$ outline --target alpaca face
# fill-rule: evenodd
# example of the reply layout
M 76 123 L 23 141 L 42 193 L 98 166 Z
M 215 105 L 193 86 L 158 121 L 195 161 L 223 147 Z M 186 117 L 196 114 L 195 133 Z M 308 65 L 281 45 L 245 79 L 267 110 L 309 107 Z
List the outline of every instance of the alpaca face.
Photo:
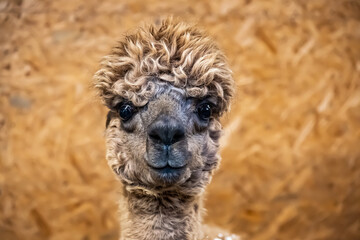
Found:
M 156 82 L 156 89 L 147 104 L 141 107 L 135 107 L 132 102 L 126 99 L 119 99 L 108 114 L 107 125 L 107 158 L 110 166 L 123 182 L 127 186 L 158 190 L 172 188 L 179 188 L 191 194 L 198 191 L 209 181 L 212 171 L 218 165 L 218 141 L 221 126 L 218 120 L 218 109 L 216 99 L 211 97 L 195 98 L 186 96 L 185 91 L 159 79 L 154 78 L 150 81 Z
M 94 75 L 95 85 L 104 104 L 110 108 L 107 123 L 107 159 L 109 164 L 127 188 L 141 189 L 151 194 L 171 188 L 189 195 L 199 194 L 203 188 L 209 181 L 212 173 L 218 163 L 218 157 L 217 152 L 221 126 L 219 122 L 219 117 L 228 110 L 234 87 L 231 71 L 226 63 L 225 56 L 211 39 L 195 27 L 169 19 L 164 21 L 159 25 L 152 25 L 142 28 L 120 40 L 109 55 L 103 59 L 100 70 Z

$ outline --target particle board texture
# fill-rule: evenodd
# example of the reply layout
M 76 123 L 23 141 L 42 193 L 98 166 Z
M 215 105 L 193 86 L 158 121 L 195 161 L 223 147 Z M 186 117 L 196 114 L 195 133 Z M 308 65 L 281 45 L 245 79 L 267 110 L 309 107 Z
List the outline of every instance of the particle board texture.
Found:
M 122 36 L 145 23 L 157 21 L 170 15 L 188 22 L 196 23 L 213 37 L 224 52 L 233 71 L 237 89 L 231 110 L 222 120 L 224 127 L 221 150 L 222 162 L 207 190 L 205 222 L 222 228 L 250 240 L 360 240 L 360 0 L 221 0 L 217 1 L 103 0 L 54 1 L 46 0 L 0 0 L 0 240 L 46 239 L 115 240 L 119 235 L 117 200 L 119 185 L 106 163 L 104 134 L 106 110 L 97 97 L 91 85 L 92 77 L 99 65 L 100 60 Z

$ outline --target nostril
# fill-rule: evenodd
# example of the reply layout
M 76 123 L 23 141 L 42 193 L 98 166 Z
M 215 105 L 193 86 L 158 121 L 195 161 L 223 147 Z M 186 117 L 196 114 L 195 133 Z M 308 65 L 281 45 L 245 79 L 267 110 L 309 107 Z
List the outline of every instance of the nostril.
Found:
M 154 129 L 149 132 L 149 136 L 153 141 L 158 142 L 162 142 L 162 138 L 161 138 L 159 133 L 158 133 L 157 129 Z
M 185 131 L 182 129 L 176 129 L 173 136 L 171 140 L 171 144 L 173 144 L 182 140 L 185 138 Z

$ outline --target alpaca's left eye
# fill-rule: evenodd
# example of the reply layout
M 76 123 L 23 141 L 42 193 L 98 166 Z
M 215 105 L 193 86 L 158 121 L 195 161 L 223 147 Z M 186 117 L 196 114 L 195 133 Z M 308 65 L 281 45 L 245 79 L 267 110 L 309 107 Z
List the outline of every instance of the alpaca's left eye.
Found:
M 136 109 L 131 104 L 127 104 L 121 104 L 118 108 L 117 110 L 121 119 L 124 121 L 126 121 L 130 119 L 134 114 Z
M 212 111 L 211 104 L 207 103 L 202 103 L 204 104 L 199 105 L 197 109 L 197 113 L 200 119 L 205 121 L 209 120 L 210 116 L 211 118 Z

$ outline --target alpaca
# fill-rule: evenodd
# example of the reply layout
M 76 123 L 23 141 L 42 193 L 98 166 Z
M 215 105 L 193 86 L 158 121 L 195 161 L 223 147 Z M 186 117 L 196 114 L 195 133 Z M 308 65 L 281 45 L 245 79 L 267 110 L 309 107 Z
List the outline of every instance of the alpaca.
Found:
M 123 185 L 120 203 L 120 240 L 192 240 L 211 239 L 209 233 L 204 231 L 201 222 L 204 211 L 202 202 L 204 190 L 219 163 L 218 147 L 221 130 L 220 116 L 229 109 L 230 101 L 233 94 L 234 84 L 231 72 L 223 54 L 209 37 L 195 27 L 167 18 L 158 25 L 150 25 L 139 29 L 134 33 L 124 37 L 115 47 L 110 55 L 105 57 L 94 77 L 95 85 L 103 102 L 109 109 L 106 124 L 106 138 L 107 152 L 106 157 L 109 165 Z M 225 234 L 224 239 L 238 239 L 234 236 L 225 238 Z

